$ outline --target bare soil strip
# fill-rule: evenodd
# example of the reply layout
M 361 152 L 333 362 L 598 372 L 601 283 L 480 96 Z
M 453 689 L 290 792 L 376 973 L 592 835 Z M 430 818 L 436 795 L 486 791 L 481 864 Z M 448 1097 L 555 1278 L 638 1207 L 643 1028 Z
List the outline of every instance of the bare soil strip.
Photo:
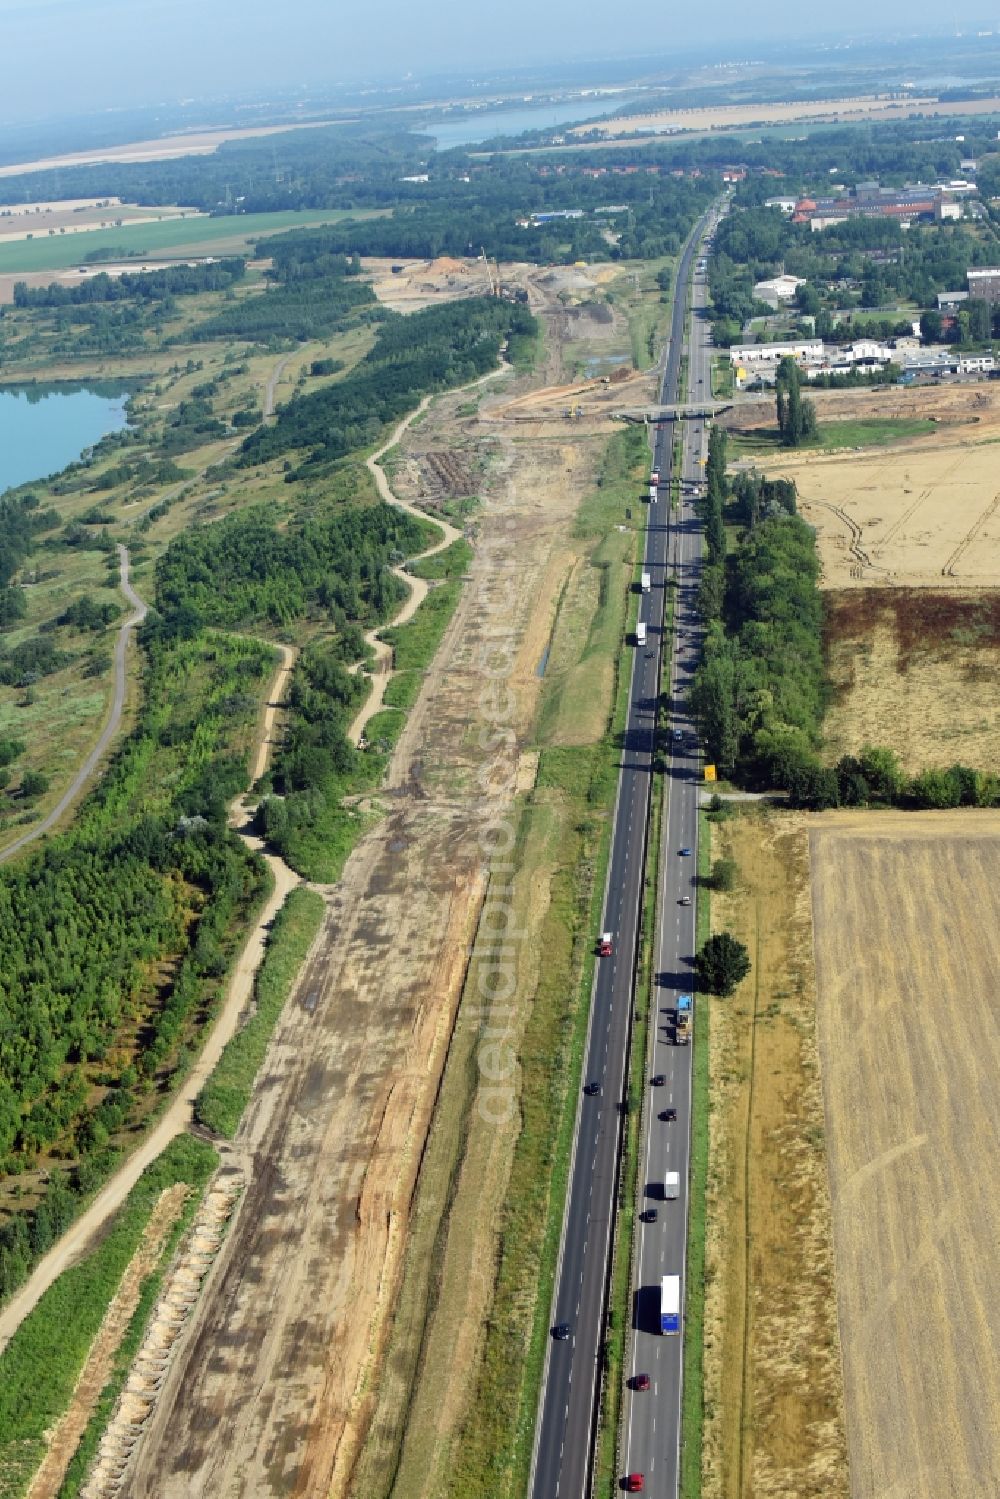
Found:
M 70 1461 L 111 1372 L 117 1350 L 138 1304 L 143 1282 L 156 1268 L 170 1230 L 181 1214 L 188 1189 L 183 1182 L 164 1190 L 104 1317 L 74 1390 L 70 1405 L 48 1438 L 48 1450 L 28 1490 L 27 1499 L 55 1499 Z
M 1000 924 L 1000 815 L 994 812 L 831 814 L 815 821 L 811 841 L 819 1038 L 826 1109 L 853 1499 L 902 1499 L 913 1494 L 982 1499 L 995 1495 L 1000 1463 L 1000 1334 L 996 1290 L 996 1248 L 1000 1240 L 1000 1197 L 995 1190 L 1000 1138 L 995 1100 L 1000 1051 L 995 1002 Z
M 716 852 L 737 862 L 740 874 L 734 893 L 712 897 L 713 927 L 733 931 L 748 947 L 754 965 L 750 976 L 730 1000 L 712 1000 L 710 1054 L 712 1102 L 706 1266 L 704 1499 L 834 1499 L 849 1493 L 840 1354 L 836 1316 L 831 1215 L 825 1164 L 822 1102 L 816 1045 L 807 840 L 803 817 L 749 810 L 713 830 Z

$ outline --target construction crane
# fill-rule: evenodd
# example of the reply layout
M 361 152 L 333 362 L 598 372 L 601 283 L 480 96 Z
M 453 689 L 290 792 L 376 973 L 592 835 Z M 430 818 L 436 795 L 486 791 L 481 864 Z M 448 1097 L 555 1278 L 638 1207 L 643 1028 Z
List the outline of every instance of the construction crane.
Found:
M 481 247 L 480 256 L 485 268 L 490 296 L 499 298 L 501 294 L 499 268 L 497 262 L 491 262 L 486 253 L 485 248 Z

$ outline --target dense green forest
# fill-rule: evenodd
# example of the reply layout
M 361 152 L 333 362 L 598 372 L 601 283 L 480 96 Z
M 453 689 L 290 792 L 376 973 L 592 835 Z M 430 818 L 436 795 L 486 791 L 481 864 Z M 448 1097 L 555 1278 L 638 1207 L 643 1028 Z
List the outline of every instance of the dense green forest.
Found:
M 360 263 L 354 258 L 333 254 L 301 261 L 290 255 L 276 262 L 270 278 L 273 283 L 266 292 L 226 303 L 216 314 L 182 335 L 183 341 L 230 340 L 266 341 L 276 339 L 308 340 L 328 337 L 348 326 L 356 309 L 369 309 L 382 316 L 370 284 L 359 279 Z
M 157 564 L 157 606 L 172 630 L 191 634 L 206 624 L 243 627 L 262 620 L 278 626 L 317 608 L 343 627 L 348 621 L 369 624 L 384 621 L 404 597 L 404 589 L 388 568 L 390 563 L 422 548 L 428 528 L 404 512 L 381 503 L 374 505 L 347 505 L 295 522 L 280 531 L 262 508 L 244 510 L 211 526 L 192 529 L 174 539 Z
M 245 781 L 247 766 L 228 749 L 234 729 L 255 721 L 259 684 L 272 655 L 265 645 L 237 639 L 168 640 L 154 628 L 148 633 L 148 690 L 141 720 L 70 832 L 50 839 L 41 851 L 0 872 L 0 1158 L 8 1171 L 30 1162 L 34 1153 L 61 1140 L 61 1153 L 71 1156 L 101 1143 L 126 1118 L 137 1072 L 152 1078 L 169 1061 L 183 1032 L 225 969 L 236 920 L 260 887 L 261 871 L 225 826 L 225 802 Z M 161 986 L 154 980 L 153 967 L 167 961 L 174 972 Z
M 423 394 L 466 383 L 496 367 L 504 339 L 515 334 L 533 336 L 538 325 L 525 307 L 490 298 L 472 298 L 406 315 L 392 315 L 380 325 L 374 346 L 344 379 L 317 392 L 296 397 L 280 408 L 275 422 L 254 432 L 244 442 L 240 453 L 244 464 L 261 463 L 293 451 L 308 449 L 314 462 L 330 462 L 376 442 L 386 426 L 413 408 Z
M 15 308 L 50 308 L 130 301 L 161 302 L 180 296 L 227 290 L 244 277 L 247 263 L 239 257 L 190 265 L 177 265 L 146 272 L 128 273 L 113 277 L 103 272 L 74 283 L 54 282 L 48 286 L 30 287 L 24 282 L 15 282 L 13 295 Z

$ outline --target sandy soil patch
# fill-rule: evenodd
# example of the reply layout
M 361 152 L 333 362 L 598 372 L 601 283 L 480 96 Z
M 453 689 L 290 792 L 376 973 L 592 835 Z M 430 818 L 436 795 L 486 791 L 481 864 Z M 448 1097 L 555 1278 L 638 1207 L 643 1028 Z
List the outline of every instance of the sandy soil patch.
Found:
M 192 131 L 181 134 L 12 164 L 0 166 L 0 178 L 16 176 L 25 173 L 72 166 L 105 163 L 146 162 L 170 159 L 190 155 L 212 154 L 226 141 L 263 137 L 293 130 L 320 128 L 347 122 L 336 120 L 292 122 L 283 125 L 234 129 Z
M 725 130 L 747 125 L 780 124 L 807 120 L 852 123 L 870 119 L 887 120 L 903 119 L 918 115 L 953 115 L 958 112 L 996 112 L 1000 107 L 1000 99 L 984 99 L 942 104 L 933 96 L 894 98 L 886 96 L 858 96 L 850 98 L 769 104 L 719 105 L 639 114 L 572 127 L 566 134 L 575 135 L 596 132 L 607 138 L 646 132 L 655 134 L 663 132 Z
M 1000 595 L 990 592 L 959 595 L 928 590 L 870 588 L 828 594 L 827 661 L 834 694 L 824 725 L 827 758 L 832 762 L 871 743 L 894 748 L 909 773 L 959 762 L 981 769 L 1000 769 L 1000 716 L 997 712 L 996 685 L 1000 677 Z
M 372 278 L 373 289 L 380 302 L 396 311 L 407 312 L 458 298 L 479 295 L 489 295 L 490 289 L 485 267 L 482 260 L 474 258 L 462 259 L 443 257 L 431 260 L 393 260 L 371 257 L 362 257 L 362 267 Z
M 76 1385 L 68 1408 L 49 1436 L 48 1451 L 28 1490 L 27 1499 L 53 1499 L 58 1494 L 65 1472 L 112 1370 L 116 1353 L 136 1309 L 144 1282 L 157 1266 L 170 1231 L 181 1214 L 189 1189 L 183 1182 L 164 1190 L 150 1217 L 136 1250 L 109 1305 Z
M 811 841 L 819 1038 L 826 1109 L 853 1499 L 887 1499 L 916 1494 L 982 1499 L 994 1494 L 1000 1465 L 1000 1427 L 995 1416 L 1000 1373 L 995 1267 L 1000 1233 L 1000 1198 L 994 1189 L 1000 1144 L 995 1096 L 1000 1053 L 995 1004 L 1000 918 L 1000 815 L 990 812 L 828 815 L 814 821 Z
M 803 818 L 764 812 L 740 816 L 713 829 L 713 854 L 735 858 L 741 875 L 733 894 L 713 896 L 713 927 L 733 931 L 747 944 L 755 967 L 732 999 L 712 1001 L 710 1053 L 712 1107 L 709 1176 L 709 1225 L 706 1262 L 705 1431 L 703 1491 L 708 1499 L 840 1497 L 848 1493 L 842 1386 L 833 1275 L 832 1229 L 823 1136 L 823 1109 L 816 1042 L 807 837 Z

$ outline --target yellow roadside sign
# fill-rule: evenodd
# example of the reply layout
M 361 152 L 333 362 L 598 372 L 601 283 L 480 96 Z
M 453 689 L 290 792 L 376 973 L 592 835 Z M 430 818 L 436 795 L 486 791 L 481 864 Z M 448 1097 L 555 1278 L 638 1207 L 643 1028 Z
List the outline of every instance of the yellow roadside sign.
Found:
M 704 781 L 709 782 L 715 782 L 717 778 L 716 767 L 714 764 L 706 764 L 704 768 Z

